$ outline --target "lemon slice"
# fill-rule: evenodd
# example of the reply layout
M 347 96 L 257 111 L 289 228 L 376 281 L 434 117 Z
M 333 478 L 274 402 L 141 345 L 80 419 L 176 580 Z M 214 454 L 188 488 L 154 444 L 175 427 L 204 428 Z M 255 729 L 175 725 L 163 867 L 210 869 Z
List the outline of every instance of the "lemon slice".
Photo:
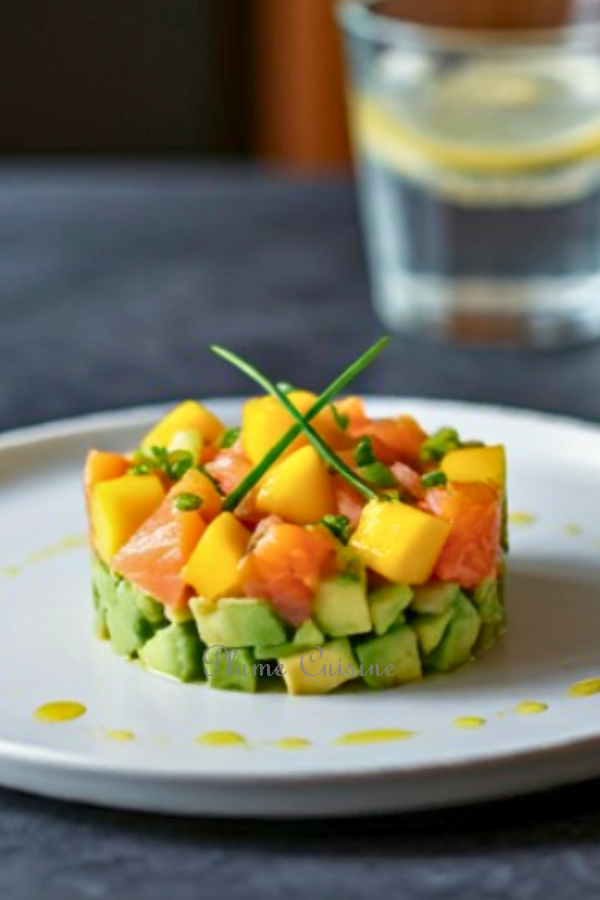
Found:
M 558 136 L 551 142 L 532 142 L 528 144 L 516 144 L 512 147 L 474 142 L 445 139 L 440 135 L 421 129 L 399 116 L 398 111 L 366 95 L 357 94 L 352 100 L 352 113 L 359 144 L 369 153 L 401 171 L 412 168 L 419 159 L 444 168 L 485 175 L 493 175 L 554 167 L 600 155 L 600 117 L 586 127 Z

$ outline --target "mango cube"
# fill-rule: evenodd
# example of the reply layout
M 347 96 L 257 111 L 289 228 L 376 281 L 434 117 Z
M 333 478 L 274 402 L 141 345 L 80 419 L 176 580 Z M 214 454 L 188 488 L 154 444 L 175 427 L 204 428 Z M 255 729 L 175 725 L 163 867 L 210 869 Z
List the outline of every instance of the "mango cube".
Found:
M 449 452 L 443 459 L 441 463 L 441 469 L 450 481 L 459 482 L 490 482 L 504 488 L 506 477 L 506 464 L 505 451 L 503 445 L 485 447 L 467 447 Z
M 351 545 L 366 566 L 392 582 L 414 584 L 422 584 L 430 578 L 450 530 L 450 523 L 397 501 L 386 501 L 372 500 L 364 508 L 357 528 L 351 539 Z
M 124 456 L 111 452 L 101 451 L 93 449 L 88 453 L 85 464 L 84 475 L 84 480 L 86 491 L 88 494 L 98 483 L 120 477 L 127 473 L 130 466 L 129 462 Z
M 90 512 L 92 543 L 99 556 L 108 563 L 120 548 L 125 545 L 146 519 L 152 515 L 164 499 L 165 491 L 162 483 L 156 475 L 125 475 L 95 485 L 90 494 Z
M 330 477 L 323 462 L 312 447 L 305 447 L 296 451 L 268 472 L 262 481 L 257 495 L 256 504 L 261 513 L 276 515 L 296 525 L 307 525 L 318 522 L 323 516 L 335 513 L 336 504 Z
M 223 512 L 210 523 L 192 554 L 183 572 L 184 580 L 193 587 L 199 597 L 212 600 L 227 596 L 235 596 L 241 592 L 242 584 L 242 576 L 239 564 L 246 553 L 251 534 L 230 512 Z
M 178 405 L 165 416 L 142 440 L 141 445 L 144 449 L 149 449 L 153 446 L 168 447 L 178 432 L 189 430 L 198 430 L 206 443 L 213 443 L 217 441 L 225 429 L 223 423 L 203 405 L 195 401 L 187 400 Z
M 295 423 L 295 419 L 286 410 L 276 398 L 268 396 L 252 399 L 246 403 L 243 413 L 241 438 L 244 450 L 253 465 L 257 464 L 273 446 Z M 334 448 L 342 448 L 346 446 L 346 436 L 337 424 L 331 409 L 327 406 L 311 422 L 316 431 Z M 289 392 L 287 397 L 304 416 L 318 399 L 313 393 L 298 390 Z M 308 441 L 304 436 L 299 436 L 290 446 L 283 456 L 289 456 L 298 449 L 307 445 Z

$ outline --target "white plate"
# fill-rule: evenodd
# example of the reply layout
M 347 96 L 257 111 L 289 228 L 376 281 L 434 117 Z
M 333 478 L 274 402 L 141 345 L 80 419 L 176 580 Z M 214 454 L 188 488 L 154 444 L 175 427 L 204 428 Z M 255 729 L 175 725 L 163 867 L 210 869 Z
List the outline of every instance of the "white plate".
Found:
M 511 509 L 535 518 L 512 528 L 512 551 L 508 593 L 509 631 L 503 642 L 475 664 L 449 676 L 429 679 L 418 685 L 385 692 L 349 692 L 314 698 L 272 694 L 257 696 L 214 691 L 201 685 L 185 686 L 156 677 L 113 656 L 109 647 L 92 639 L 87 552 L 82 543 L 85 521 L 81 493 L 81 463 L 89 446 L 126 449 L 159 414 L 148 409 L 85 418 L 11 433 L 0 439 L 0 783 L 64 799 L 169 813 L 268 816 L 334 815 L 406 810 L 501 797 L 600 775 L 600 694 L 574 698 L 567 691 L 575 682 L 600 676 L 600 428 L 560 418 L 495 408 L 418 400 L 373 399 L 369 406 L 375 415 L 403 411 L 417 416 L 428 428 L 453 423 L 466 436 L 508 444 Z M 80 719 L 47 725 L 33 716 L 41 704 L 61 700 L 77 701 L 88 709 Z M 344 744 L 338 738 L 351 733 L 383 730 L 414 732 L 407 739 Z M 216 731 L 234 732 L 244 737 L 244 744 L 226 746 L 199 744 L 197 737 Z M 218 401 L 212 407 L 227 421 L 234 422 L 241 406 L 238 401 Z M 482 727 L 467 730 L 456 726 L 459 716 L 486 719 Z M 516 711 L 524 700 L 548 706 L 536 716 Z M 300 737 L 305 743 L 284 749 L 279 740 Z

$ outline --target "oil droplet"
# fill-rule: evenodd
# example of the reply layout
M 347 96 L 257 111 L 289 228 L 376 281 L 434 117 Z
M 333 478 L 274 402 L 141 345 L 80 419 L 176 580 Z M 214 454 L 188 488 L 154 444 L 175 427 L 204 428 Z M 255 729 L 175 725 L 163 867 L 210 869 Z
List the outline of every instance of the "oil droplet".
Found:
M 517 713 L 523 715 L 535 715 L 547 711 L 548 707 L 546 703 L 535 701 L 523 701 L 517 705 L 516 710 Z
M 564 531 L 566 535 L 573 536 L 577 536 L 581 535 L 583 530 L 581 525 L 574 523 L 567 523 L 564 527 Z
M 415 732 L 397 729 L 374 729 L 348 733 L 335 740 L 334 743 L 348 745 L 354 745 L 389 742 L 403 740 L 414 736 Z
M 247 745 L 246 739 L 238 733 L 233 731 L 221 730 L 223 731 L 211 731 L 199 736 L 196 740 L 197 743 L 212 746 L 243 746 Z
M 55 544 L 29 554 L 25 559 L 25 564 L 35 564 L 44 562 L 64 552 L 86 546 L 87 544 L 87 539 L 85 535 L 77 535 L 75 536 L 68 536 Z
M 34 717 L 40 721 L 53 724 L 67 722 L 79 718 L 84 715 L 87 711 L 86 707 L 80 703 L 69 701 L 58 701 L 41 705 L 34 713 Z
M 21 573 L 21 568 L 15 565 L 10 565 L 0 569 L 0 574 L 5 577 L 10 578 L 18 577 Z
M 477 729 L 486 725 L 486 719 L 479 717 L 459 717 L 454 722 L 455 726 L 462 729 Z
M 600 678 L 596 677 L 580 681 L 569 688 L 567 692 L 568 696 L 575 697 L 580 697 L 591 696 L 600 693 Z
M 129 742 L 135 740 L 135 734 L 128 730 L 112 730 L 112 729 L 105 732 L 107 738 L 113 741 L 118 742 Z
M 312 742 L 305 738 L 291 737 L 289 738 L 283 738 L 273 741 L 273 745 L 278 748 L 284 750 L 297 750 L 304 749 L 312 745 Z
M 515 511 L 510 513 L 508 517 L 510 524 L 520 526 L 526 526 L 534 524 L 536 521 L 536 517 L 533 513 Z

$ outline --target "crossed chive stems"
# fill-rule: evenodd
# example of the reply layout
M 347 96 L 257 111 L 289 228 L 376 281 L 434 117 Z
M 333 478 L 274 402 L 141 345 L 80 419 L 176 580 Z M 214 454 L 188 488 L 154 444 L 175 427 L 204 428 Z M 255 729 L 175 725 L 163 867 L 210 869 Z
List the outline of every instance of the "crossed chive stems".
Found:
M 276 443 L 260 462 L 224 500 L 223 509 L 232 512 L 299 435 L 303 433 L 321 458 L 367 500 L 379 500 L 381 496 L 359 477 L 321 437 L 309 423 L 322 410 L 386 348 L 390 339 L 386 336 L 378 340 L 328 386 L 304 416 L 287 397 L 284 386 L 274 383 L 257 368 L 226 348 L 216 345 L 211 346 L 211 351 L 237 368 L 264 389 L 267 393 L 276 398 L 296 421 L 295 425 Z

